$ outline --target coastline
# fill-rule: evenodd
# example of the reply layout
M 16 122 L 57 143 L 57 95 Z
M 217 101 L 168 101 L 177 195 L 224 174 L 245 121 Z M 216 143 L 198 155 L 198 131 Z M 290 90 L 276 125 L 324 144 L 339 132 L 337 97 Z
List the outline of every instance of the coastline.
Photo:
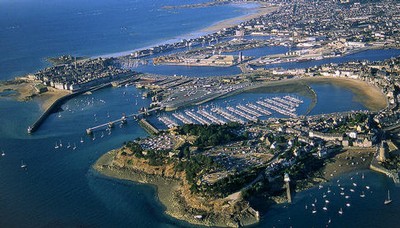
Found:
M 375 86 L 367 83 L 358 79 L 343 78 L 325 77 L 314 77 L 312 78 L 307 78 L 301 79 L 307 83 L 330 83 L 346 88 L 350 90 L 354 93 L 354 100 L 362 104 L 372 111 L 377 111 L 382 109 L 386 107 L 388 103 L 386 96 Z
M 265 5 L 258 3 L 237 3 L 233 4 L 228 4 L 235 7 L 244 12 L 244 14 L 231 18 L 218 21 L 210 25 L 207 25 L 203 28 L 198 29 L 194 31 L 171 38 L 165 41 L 157 42 L 153 44 L 146 46 L 130 50 L 100 55 L 92 56 L 92 58 L 103 57 L 105 58 L 110 57 L 119 57 L 129 55 L 133 52 L 151 48 L 156 46 L 178 42 L 184 39 L 191 39 L 210 34 L 217 32 L 224 28 L 236 26 L 242 22 L 257 18 L 261 16 L 272 12 L 278 9 L 278 7 L 265 8 Z M 254 7 L 243 7 L 246 5 L 254 5 Z
M 147 184 L 156 187 L 156 198 L 165 208 L 165 214 L 173 218 L 196 225 L 224 227 L 237 227 L 243 225 L 245 226 L 255 224 L 259 221 L 248 212 L 249 208 L 245 209 L 239 221 L 230 214 L 233 217 L 228 218 L 222 215 L 224 211 L 218 211 L 218 213 L 208 213 L 192 206 L 193 202 L 194 204 L 199 200 L 195 199 L 190 202 L 186 202 L 184 195 L 188 194 L 189 189 L 186 188 L 183 180 L 172 178 L 163 172 L 161 174 L 157 174 L 157 167 L 149 172 L 156 172 L 151 174 L 144 171 L 140 171 L 126 168 L 116 168 L 113 162 L 114 156 L 117 156 L 118 149 L 107 152 L 103 155 L 92 165 L 92 169 L 101 175 L 111 178 L 121 179 L 143 184 Z M 237 202 L 237 201 L 230 199 L 228 195 L 229 202 Z M 223 206 L 223 210 L 229 210 L 229 209 Z M 206 207 L 203 205 L 196 205 L 202 207 Z M 200 219 L 195 217 L 201 215 Z M 207 204 L 206 200 L 203 204 Z M 215 207 L 222 205 L 214 205 Z M 204 197 L 199 197 L 204 200 Z
M 70 94 L 70 92 L 61 90 L 53 89 L 55 88 L 47 87 L 48 91 L 41 93 L 36 92 L 34 88 L 34 82 L 24 82 L 16 80 L 14 81 L 0 82 L 0 92 L 7 91 L 14 91 L 11 95 L 0 97 L 1 98 L 9 98 L 14 99 L 21 102 L 24 101 L 31 101 L 36 102 L 39 106 L 41 111 L 45 111 L 58 99 Z
M 283 87 L 284 92 L 293 92 L 305 90 L 300 87 L 309 86 L 313 83 L 330 83 L 351 90 L 354 95 L 354 100 L 361 103 L 365 106 L 371 111 L 377 111 L 382 109 L 386 107 L 388 102 L 386 97 L 377 87 L 367 83 L 358 79 L 343 78 L 325 77 L 311 77 L 291 79 L 287 79 L 276 81 L 266 82 L 265 85 L 255 90 L 273 90 L 280 87 Z M 313 94 L 313 99 L 316 98 L 316 94 Z M 253 89 L 247 91 L 255 91 Z
M 252 3 L 237 3 L 235 4 L 230 4 L 233 5 L 239 5 L 240 9 L 244 9 L 245 13 L 244 15 L 233 18 L 223 20 L 215 23 L 201 30 L 201 32 L 209 33 L 216 32 L 222 29 L 235 26 L 243 22 L 251 20 L 276 11 L 279 7 L 268 7 L 264 4 L 258 3 L 257 6 L 249 8 L 244 7 L 240 7 L 240 5 L 247 5 Z

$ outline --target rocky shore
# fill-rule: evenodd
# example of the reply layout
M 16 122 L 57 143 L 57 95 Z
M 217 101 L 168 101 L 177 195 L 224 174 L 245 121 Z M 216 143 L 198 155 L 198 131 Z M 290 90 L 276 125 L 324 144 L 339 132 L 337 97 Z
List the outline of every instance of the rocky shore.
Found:
M 135 156 L 130 157 L 130 165 L 127 165 L 126 160 L 120 156 L 120 150 L 113 150 L 103 155 L 92 167 L 101 174 L 109 177 L 133 181 L 135 182 L 153 185 L 157 188 L 157 195 L 159 200 L 166 208 L 166 214 L 177 219 L 186 221 L 193 224 L 209 226 L 228 227 L 236 227 L 254 224 L 259 221 L 259 216 L 257 211 L 250 207 L 249 203 L 241 198 L 239 193 L 232 194 L 225 198 L 215 198 L 202 196 L 191 193 L 188 185 L 182 172 L 175 172 L 170 164 L 165 164 L 161 166 L 151 166 L 145 160 L 133 157 Z

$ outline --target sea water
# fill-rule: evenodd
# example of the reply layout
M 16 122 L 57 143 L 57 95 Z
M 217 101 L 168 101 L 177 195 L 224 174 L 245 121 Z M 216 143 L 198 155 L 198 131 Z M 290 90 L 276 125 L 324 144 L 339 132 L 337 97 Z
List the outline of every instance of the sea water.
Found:
M 32 124 L 41 112 L 39 106 L 33 102 L 17 102 L 7 98 L 0 99 L 0 150 L 4 150 L 5 156 L 0 157 L 0 227 L 73 227 L 80 226 L 103 227 L 183 227 L 190 225 L 165 216 L 163 207 L 156 198 L 156 190 L 150 186 L 121 181 L 102 177 L 91 169 L 91 165 L 104 153 L 120 146 L 126 141 L 148 135 L 135 121 L 130 119 L 127 125 L 121 127 L 117 126 L 110 132 L 95 132 L 95 140 L 85 134 L 85 129 L 112 119 L 120 118 L 124 113 L 129 114 L 150 103 L 150 99 L 141 99 L 142 91 L 132 87 L 110 88 L 74 98 L 62 106 L 63 111 L 51 115 L 36 133 L 30 136 L 26 134 L 26 127 Z M 162 5 L 179 4 L 183 1 L 172 0 L 164 1 L 133 1 L 123 0 L 118 2 L 109 0 L 95 1 L 79 1 L 75 0 L 53 1 L 6 0 L 1 2 L 0 13 L 0 78 L 4 79 L 34 71 L 48 64 L 42 58 L 64 54 L 90 56 L 118 52 L 138 48 L 189 33 L 220 20 L 241 14 L 232 6 L 224 6 L 201 9 L 187 9 L 167 11 L 159 10 Z M 357 204 L 346 210 L 340 225 L 346 224 L 346 219 L 353 224 L 362 219 L 363 224 L 393 224 L 396 220 L 399 191 L 394 188 L 388 179 L 378 174 L 371 174 L 375 179 L 366 174 L 374 193 L 362 204 Z M 315 217 L 318 222 L 310 223 L 300 217 L 289 223 L 278 223 L 290 215 L 298 213 L 296 203 L 292 207 L 286 208 L 274 207 L 264 216 L 260 226 L 286 225 L 305 226 L 325 224 L 327 216 Z M 344 93 L 341 97 L 341 102 L 347 106 L 340 111 L 363 107 L 353 102 L 351 93 Z M 383 207 L 381 203 L 388 187 L 392 190 L 394 202 L 389 207 Z M 337 89 L 330 86 L 319 88 L 319 84 L 313 89 L 327 93 Z M 327 106 L 321 109 L 317 106 L 313 111 L 317 113 L 336 111 Z M 332 210 L 333 223 L 340 220 L 334 217 L 338 212 Z M 21 161 L 29 167 L 25 170 L 20 168 Z M 295 202 L 301 201 L 301 194 L 295 197 Z M 252 100 L 255 96 L 251 94 L 244 98 Z M 275 96 L 267 92 L 261 96 Z M 303 194 L 311 194 L 313 190 L 309 190 Z M 201 1 L 184 1 L 188 3 Z M 62 147 L 54 148 L 61 143 Z M 371 211 L 363 210 L 370 207 Z M 299 209 L 304 206 L 299 203 Z

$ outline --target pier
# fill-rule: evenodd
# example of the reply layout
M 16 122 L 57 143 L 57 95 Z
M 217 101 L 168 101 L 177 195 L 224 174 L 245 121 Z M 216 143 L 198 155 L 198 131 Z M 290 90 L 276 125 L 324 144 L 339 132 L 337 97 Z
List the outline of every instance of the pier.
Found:
M 106 84 L 94 87 L 76 92 L 62 97 L 56 100 L 32 125 L 30 125 L 27 129 L 28 134 L 31 134 L 38 130 L 39 128 L 44 122 L 47 118 L 49 116 L 53 113 L 57 111 L 61 106 L 62 105 L 69 100 L 77 96 L 89 91 L 93 91 L 97 90 L 111 86 L 111 83 L 106 83 Z
M 159 132 L 159 131 L 156 127 L 151 124 L 144 118 L 139 121 L 139 125 L 140 125 L 149 133 L 153 135 L 158 134 Z
M 152 113 L 153 112 L 160 110 L 160 108 L 155 108 L 145 112 L 135 113 L 137 114 L 124 115 L 119 119 L 114 120 L 112 121 L 92 127 L 86 129 L 86 133 L 88 134 L 92 134 L 95 131 L 104 128 L 111 128 L 116 124 L 118 123 L 123 124 L 127 123 L 129 117 L 130 118 L 135 119 L 139 119 L 146 115 L 148 115 Z M 154 127 L 156 130 L 158 134 L 158 130 Z M 139 122 L 140 124 L 140 121 Z

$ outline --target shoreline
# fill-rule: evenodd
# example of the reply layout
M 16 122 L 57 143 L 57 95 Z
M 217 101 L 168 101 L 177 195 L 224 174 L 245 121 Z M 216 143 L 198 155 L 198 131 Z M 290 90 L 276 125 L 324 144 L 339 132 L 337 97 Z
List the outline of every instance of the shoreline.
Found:
M 106 177 L 131 181 L 135 183 L 151 185 L 156 188 L 156 200 L 158 200 L 165 209 L 164 213 L 171 218 L 194 225 L 225 227 L 232 227 L 237 226 L 239 221 L 228 219 L 221 214 L 217 213 L 209 213 L 188 205 L 188 204 L 182 195 L 188 190 L 183 185 L 183 180 L 179 179 L 175 179 L 171 177 L 154 173 L 154 174 L 147 173 L 144 171 L 126 168 L 115 168 L 115 166 L 112 162 L 119 149 L 115 149 L 104 154 L 92 165 L 92 169 L 100 175 Z M 240 224 L 249 225 L 255 224 L 259 221 L 244 213 L 244 216 L 240 222 Z M 201 215 L 200 219 L 195 217 Z
M 339 86 L 339 87 L 349 89 L 354 95 L 354 100 L 364 105 L 368 110 L 373 111 L 377 111 L 383 109 L 387 106 L 388 102 L 386 96 L 375 86 L 363 81 L 358 79 L 343 78 L 325 77 L 320 76 L 316 77 L 310 77 L 290 79 L 285 79 L 283 80 L 266 82 L 264 86 L 259 86 L 259 90 L 283 86 L 285 87 L 289 87 L 309 86 L 313 83 L 328 83 Z M 297 90 L 301 90 L 301 88 L 293 88 L 291 89 Z M 247 90 L 247 92 L 251 92 L 253 90 Z M 291 88 L 285 88 L 290 90 Z
M 91 58 L 95 58 L 102 57 L 106 58 L 111 57 L 119 57 L 129 55 L 134 52 L 151 48 L 157 46 L 161 45 L 174 43 L 178 42 L 183 39 L 191 39 L 210 34 L 217 32 L 224 28 L 236 26 L 242 22 L 250 20 L 275 11 L 278 7 L 265 8 L 265 5 L 260 3 L 253 3 L 237 3 L 227 4 L 227 5 L 236 7 L 244 12 L 244 14 L 235 17 L 222 20 L 212 23 L 211 25 L 207 25 L 194 31 L 171 38 L 170 38 L 165 41 L 156 42 L 153 44 L 146 46 L 129 50 L 119 52 L 104 54 L 92 56 Z M 246 6 L 253 5 L 253 7 L 243 7 Z

